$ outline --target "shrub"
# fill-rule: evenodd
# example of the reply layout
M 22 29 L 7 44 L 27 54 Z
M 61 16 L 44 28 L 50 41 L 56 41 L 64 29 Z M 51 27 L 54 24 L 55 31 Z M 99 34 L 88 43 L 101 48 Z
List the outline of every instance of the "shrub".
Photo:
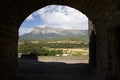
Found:
M 59 55 L 63 54 L 63 51 L 61 50 L 48 50 L 47 48 L 43 47 L 43 43 L 41 43 L 35 44 L 27 41 L 25 42 L 24 43 L 19 45 L 18 48 L 18 52 L 20 53 L 29 54 L 34 51 L 38 52 L 38 56 L 55 56 L 57 54 L 61 54 Z

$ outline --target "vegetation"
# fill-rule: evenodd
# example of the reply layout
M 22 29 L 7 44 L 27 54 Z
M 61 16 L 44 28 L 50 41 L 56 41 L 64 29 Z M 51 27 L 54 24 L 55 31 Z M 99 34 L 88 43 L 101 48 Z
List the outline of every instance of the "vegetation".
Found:
M 34 51 L 38 53 L 39 56 L 55 56 L 57 54 L 62 54 L 62 50 L 49 50 L 45 47 L 43 47 L 43 43 L 39 43 L 37 44 L 26 41 L 22 44 L 19 44 L 18 48 L 18 52 L 21 53 L 28 54 Z
M 72 56 L 78 56 L 86 54 L 88 54 L 88 41 L 86 37 L 81 37 L 83 38 L 76 38 L 78 39 L 69 38 L 58 40 L 51 40 L 47 41 L 43 40 L 29 41 L 23 41 L 19 42 L 18 47 L 18 52 L 21 53 L 28 54 L 34 51 L 35 51 L 37 52 L 39 56 L 53 56 L 57 55 L 68 54 Z
M 81 44 L 69 43 L 47 43 L 43 45 L 50 48 L 88 48 L 88 43 L 86 44 L 83 42 L 79 43 Z

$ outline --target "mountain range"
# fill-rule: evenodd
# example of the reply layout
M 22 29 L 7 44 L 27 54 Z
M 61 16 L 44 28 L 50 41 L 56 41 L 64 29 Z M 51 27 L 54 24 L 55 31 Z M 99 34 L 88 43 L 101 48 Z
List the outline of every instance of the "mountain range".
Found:
M 19 40 L 31 40 L 35 39 L 33 40 L 40 39 L 38 40 L 43 39 L 54 39 L 66 37 L 73 37 L 71 38 L 75 37 L 86 36 L 88 35 L 88 30 L 84 30 L 72 29 L 66 29 L 60 28 L 46 27 L 35 27 L 30 31 L 32 32 L 26 33 L 24 34 L 19 36 Z

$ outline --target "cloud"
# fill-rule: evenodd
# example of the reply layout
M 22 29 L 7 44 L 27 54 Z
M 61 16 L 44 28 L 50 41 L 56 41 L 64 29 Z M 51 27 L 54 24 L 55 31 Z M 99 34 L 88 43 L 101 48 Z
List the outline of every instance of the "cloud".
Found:
M 33 14 L 29 15 L 26 19 L 27 21 L 34 20 Z
M 25 28 L 21 27 L 19 30 L 19 35 L 23 35 L 23 34 L 31 32 L 32 28 L 27 28 L 23 27 Z
M 88 18 L 83 14 L 79 11 L 73 8 L 71 8 L 67 6 L 58 6 L 54 5 L 52 6 L 48 6 L 41 9 L 35 12 L 34 15 L 39 15 L 43 21 L 44 21 L 46 25 L 53 26 L 59 26 L 63 27 L 61 26 L 65 27 L 74 28 L 79 28 L 86 29 L 88 26 Z
M 47 26 L 54 27 L 65 28 L 70 29 L 68 28 L 79 29 L 88 29 L 88 18 L 83 14 L 79 11 L 73 8 L 67 6 L 51 5 L 38 10 L 39 11 L 36 11 L 27 17 L 25 21 L 23 21 L 27 23 L 26 24 L 21 26 L 21 28 L 19 30 L 19 35 L 21 35 L 25 33 L 29 33 L 32 29 L 30 26 L 33 24 L 35 25 L 32 27 L 38 26 L 43 27 Z M 35 20 L 36 21 L 39 21 L 44 22 L 44 24 L 36 24 Z M 39 20 L 38 19 L 39 17 Z

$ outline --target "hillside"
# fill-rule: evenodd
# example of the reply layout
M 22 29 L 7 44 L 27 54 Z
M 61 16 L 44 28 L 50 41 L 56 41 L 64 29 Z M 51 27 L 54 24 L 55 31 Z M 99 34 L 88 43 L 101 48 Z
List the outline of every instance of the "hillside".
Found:
M 65 38 L 66 37 L 71 38 L 83 36 L 88 36 L 88 30 L 84 30 L 70 29 L 55 28 L 51 27 L 35 27 L 35 29 L 34 27 L 30 33 L 28 33 L 24 34 L 20 36 L 19 35 L 19 40 L 39 40 L 50 39 Z

